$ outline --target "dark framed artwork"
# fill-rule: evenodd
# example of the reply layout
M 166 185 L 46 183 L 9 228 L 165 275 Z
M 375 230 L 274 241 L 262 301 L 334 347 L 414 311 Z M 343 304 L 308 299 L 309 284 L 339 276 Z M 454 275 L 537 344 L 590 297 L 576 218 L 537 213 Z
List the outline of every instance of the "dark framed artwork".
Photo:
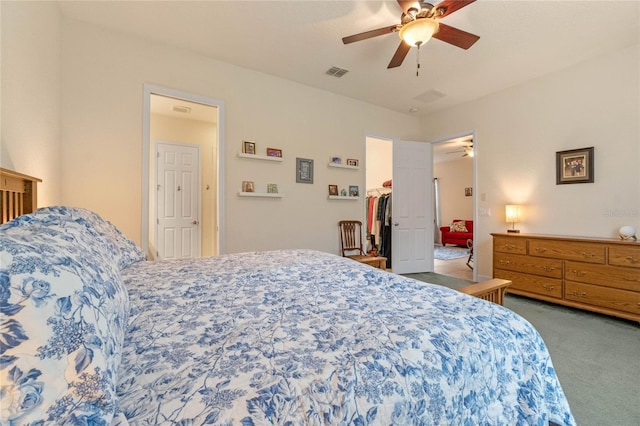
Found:
M 313 168 L 314 160 L 301 158 L 296 158 L 296 183 L 304 183 L 313 184 Z
M 556 184 L 590 183 L 594 183 L 594 147 L 583 148 L 556 152 Z

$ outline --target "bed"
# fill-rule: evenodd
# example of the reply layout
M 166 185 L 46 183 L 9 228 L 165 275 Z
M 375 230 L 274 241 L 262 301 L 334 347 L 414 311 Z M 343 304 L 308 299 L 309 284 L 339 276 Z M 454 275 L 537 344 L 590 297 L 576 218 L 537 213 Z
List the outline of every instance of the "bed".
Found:
M 143 252 L 110 223 L 89 210 L 49 206 L 0 226 L 0 307 L 2 311 L 1 370 L 2 424 L 85 424 L 348 425 L 434 425 L 575 424 L 545 344 L 530 323 L 500 305 L 447 288 L 410 279 L 331 254 L 310 250 L 284 250 L 231 254 L 194 260 L 146 261 Z

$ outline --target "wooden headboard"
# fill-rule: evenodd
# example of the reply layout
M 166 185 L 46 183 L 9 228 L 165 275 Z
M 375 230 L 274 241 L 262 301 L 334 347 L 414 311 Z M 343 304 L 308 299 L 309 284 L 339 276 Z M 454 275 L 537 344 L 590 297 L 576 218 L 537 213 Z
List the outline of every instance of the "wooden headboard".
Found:
M 2 168 L 0 168 L 0 224 L 7 222 L 23 214 L 30 213 L 37 209 L 37 183 L 42 181 L 41 179 Z

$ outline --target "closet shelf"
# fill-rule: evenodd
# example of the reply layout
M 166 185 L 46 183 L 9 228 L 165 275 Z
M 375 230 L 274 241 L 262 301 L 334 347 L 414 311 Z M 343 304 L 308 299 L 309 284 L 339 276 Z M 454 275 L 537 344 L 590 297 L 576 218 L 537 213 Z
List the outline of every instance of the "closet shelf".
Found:
M 328 163 L 328 167 L 339 168 L 354 170 L 359 170 L 359 166 L 354 166 L 342 164 L 334 163 Z
M 273 193 L 251 192 L 243 192 L 241 191 L 237 194 L 242 197 L 253 197 L 274 198 L 282 198 L 284 195 L 281 193 Z
M 281 162 L 284 160 L 283 157 L 279 157 L 262 155 L 256 154 L 238 153 L 238 157 L 251 159 L 264 160 L 270 161 Z
M 330 195 L 329 194 L 328 199 L 339 200 L 358 200 L 360 199 L 359 195 L 358 197 L 352 196 L 342 196 Z

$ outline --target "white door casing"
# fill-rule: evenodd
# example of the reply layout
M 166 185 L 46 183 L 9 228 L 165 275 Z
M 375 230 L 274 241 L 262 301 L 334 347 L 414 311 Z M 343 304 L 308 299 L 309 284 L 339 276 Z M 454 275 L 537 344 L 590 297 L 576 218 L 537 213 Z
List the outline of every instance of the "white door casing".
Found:
M 430 272 L 434 271 L 433 250 L 434 243 L 433 230 L 433 187 L 431 183 L 433 173 L 432 144 L 424 142 L 404 141 L 393 140 L 393 185 L 392 208 L 392 271 L 397 274 L 424 272 Z
M 200 146 L 180 143 L 158 142 L 155 144 L 156 158 L 156 180 L 157 186 L 156 201 L 157 223 L 156 235 L 157 259 L 190 258 L 200 257 L 201 248 L 200 227 L 201 193 Z

